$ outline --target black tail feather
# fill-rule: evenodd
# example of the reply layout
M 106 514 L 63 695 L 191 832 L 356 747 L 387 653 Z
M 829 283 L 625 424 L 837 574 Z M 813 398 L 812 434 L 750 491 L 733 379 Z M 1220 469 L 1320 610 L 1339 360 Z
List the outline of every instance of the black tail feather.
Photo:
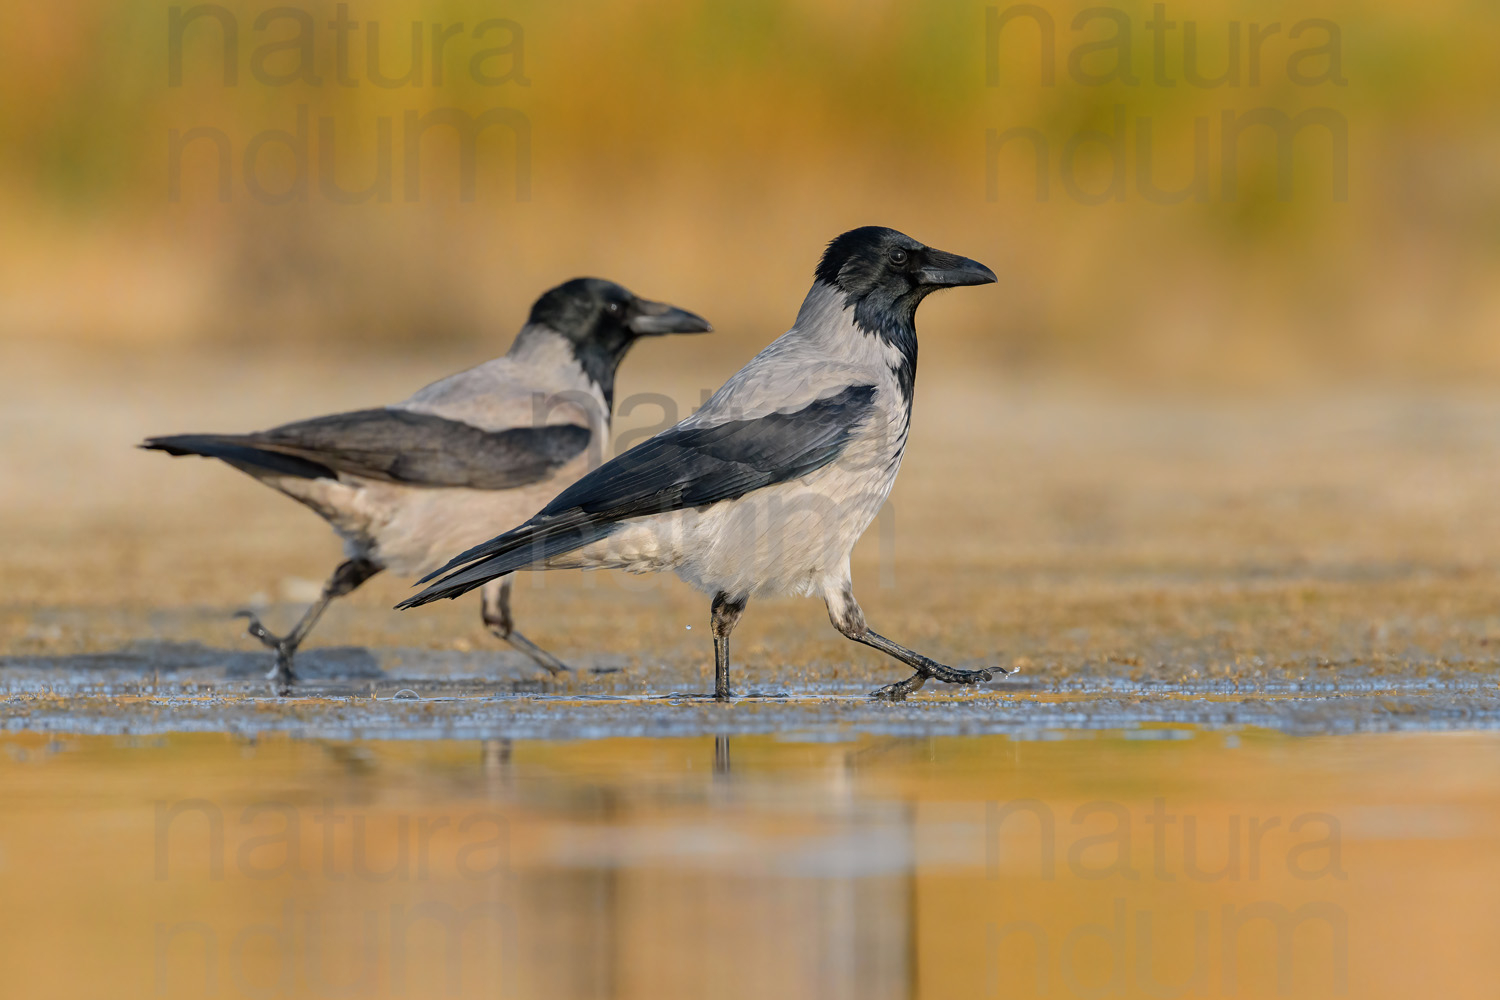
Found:
M 229 435 L 184 434 L 150 438 L 138 446 L 144 450 L 159 450 L 176 457 L 190 455 L 220 459 L 247 472 L 260 471 L 311 479 L 322 478 L 336 478 L 335 470 L 314 461 L 257 447 L 246 438 Z
M 534 520 L 455 557 L 449 563 L 418 581 L 418 585 L 442 577 L 436 583 L 396 606 L 398 610 L 413 608 L 441 599 L 457 598 L 497 578 L 537 565 L 606 537 L 619 527 L 618 523 L 557 523 L 563 519 L 547 519 L 553 523 Z

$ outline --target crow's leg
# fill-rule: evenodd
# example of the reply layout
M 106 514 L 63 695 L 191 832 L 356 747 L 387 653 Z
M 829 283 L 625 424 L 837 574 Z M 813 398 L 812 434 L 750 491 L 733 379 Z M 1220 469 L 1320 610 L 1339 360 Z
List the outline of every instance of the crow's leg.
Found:
M 510 606 L 510 599 L 514 576 L 508 575 L 499 580 L 485 584 L 481 591 L 481 602 L 483 622 L 496 637 L 506 641 L 544 668 L 554 677 L 571 669 L 554 656 L 534 643 L 515 629 Z
M 870 629 L 852 593 L 852 587 L 846 582 L 842 588 L 825 595 L 831 621 L 838 630 L 847 637 L 881 651 L 914 668 L 915 672 L 911 677 L 873 691 L 871 697 L 882 700 L 899 701 L 918 690 L 930 679 L 953 684 L 975 684 L 991 680 L 996 673 L 1003 675 L 1010 672 L 999 667 L 970 670 L 952 668 L 892 641 Z
M 339 566 L 325 584 L 321 596 L 307 610 L 292 631 L 284 637 L 279 637 L 270 632 L 253 612 L 240 611 L 235 616 L 249 619 L 247 632 L 275 652 L 275 664 L 266 677 L 271 683 L 273 693 L 278 696 L 287 696 L 297 679 L 292 664 L 296 651 L 316 624 L 332 600 L 349 594 L 384 568 L 380 565 L 366 558 L 354 558 L 346 561 Z
M 715 700 L 728 701 L 730 697 L 729 666 L 729 637 L 746 607 L 747 597 L 732 598 L 724 592 L 719 592 L 712 602 L 711 629 L 714 637 L 715 659 Z

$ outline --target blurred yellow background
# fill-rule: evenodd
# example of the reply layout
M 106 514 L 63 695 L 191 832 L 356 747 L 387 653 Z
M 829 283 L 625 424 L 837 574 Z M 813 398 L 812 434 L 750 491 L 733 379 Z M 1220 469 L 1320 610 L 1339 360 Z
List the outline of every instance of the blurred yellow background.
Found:
M 268 606 L 273 628 L 290 623 L 338 560 L 338 542 L 317 518 L 214 462 L 175 462 L 131 448 L 147 433 L 246 430 L 385 402 L 505 350 L 539 292 L 577 274 L 599 274 L 706 315 L 717 334 L 644 343 L 623 366 L 619 395 L 667 393 L 680 414 L 791 323 L 824 243 L 848 227 L 881 223 L 992 266 L 999 284 L 935 297 L 921 312 L 922 364 L 909 456 L 887 512 L 854 558 L 862 602 L 882 631 L 947 661 L 1022 667 L 993 697 L 1064 701 L 1100 678 L 1172 685 L 1275 681 L 1432 685 L 1493 672 L 1500 633 L 1500 104 L 1500 5 L 1485 0 L 1123 3 L 1105 7 L 870 0 L 173 3 L 57 0 L 0 5 L 0 628 L 0 656 L 60 657 L 162 639 L 261 652 L 230 612 Z M 999 930 L 1023 918 L 1054 942 L 1119 911 L 1161 913 L 1163 980 L 1185 981 L 1189 916 L 1256 902 L 1334 901 L 1349 917 L 1350 996 L 1484 996 L 1494 984 L 1494 738 L 1444 734 L 1307 738 L 1172 730 L 1185 739 L 883 739 L 850 733 L 848 744 L 736 737 L 732 778 L 709 740 L 383 744 L 190 734 L 120 741 L 23 733 L 0 743 L 0 881 L 0 963 L 28 995 L 197 995 L 206 972 L 189 935 L 158 963 L 158 924 L 202 920 L 227 986 L 265 994 L 278 970 L 250 949 L 251 988 L 237 988 L 234 936 L 299 907 L 334 919 L 330 971 L 345 985 L 359 972 L 355 917 L 398 903 L 501 900 L 526 916 L 511 996 L 818 995 L 999 996 L 1084 993 Z M 154 803 L 198 797 L 234 818 L 253 802 L 336 803 L 373 821 L 499 810 L 515 835 L 503 894 L 457 880 L 352 885 L 319 879 L 204 878 L 193 838 L 173 857 L 173 881 L 152 877 Z M 1348 880 L 1043 880 L 1024 867 L 987 870 L 985 803 L 1039 799 L 1062 817 L 1105 795 L 1140 817 L 1160 795 L 1213 830 L 1211 865 L 1237 818 L 1327 811 L 1346 821 Z M 704 599 L 679 581 L 534 573 L 516 595 L 527 633 L 567 658 L 623 660 L 627 672 L 569 683 L 569 696 L 704 690 L 711 674 Z M 516 684 L 471 600 L 397 615 L 411 581 L 386 573 L 333 609 L 311 644 L 356 643 L 383 651 L 399 685 L 425 649 L 474 654 L 475 685 Z M 892 680 L 889 663 L 835 634 L 816 601 L 757 602 L 734 639 L 750 691 Z M 1299 936 L 1293 990 L 1274 982 L 1269 931 L 1254 930 L 1239 996 L 1328 996 L 1325 939 Z M 181 723 L 198 684 L 158 698 L 154 667 L 150 692 L 119 697 L 107 711 Z M 13 670 L 6 680 L 10 728 L 71 697 Z M 1492 717 L 1441 708 L 1403 721 L 1400 699 L 1369 725 L 1470 726 Z M 469 942 L 464 989 L 494 996 L 493 955 Z M 438 981 L 439 938 L 415 949 L 411 976 Z M 637 433 L 661 414 L 650 405 L 621 413 L 616 432 Z M 459 112 L 485 126 L 469 153 L 448 124 Z M 247 713 L 302 712 L 229 695 Z M 228 843 L 239 853 L 260 830 L 239 825 Z M 1005 851 L 1036 856 L 1027 827 Z M 873 844 L 873 873 L 847 870 Z
M 1101 375 L 1154 386 L 1316 384 L 1326 379 L 1481 380 L 1500 376 L 1500 122 L 1499 7 L 1465 0 L 1388 3 L 1120 3 L 1075 25 L 1081 5 L 1051 3 L 1005 21 L 1007 5 L 904 0 L 552 3 L 335 3 L 267 4 L 183 5 L 70 0 L 5 6 L 0 24 L 0 339 L 154 352 L 221 343 L 424 351 L 435 344 L 504 346 L 540 290 L 578 273 L 597 273 L 708 314 L 723 335 L 681 350 L 738 361 L 789 325 L 823 243 L 856 224 L 882 223 L 991 264 L 1002 283 L 985 293 L 941 297 L 924 312 L 925 363 Z M 408 118 L 449 109 L 510 114 L 478 135 L 471 201 L 463 198 L 457 133 L 438 125 L 411 138 Z M 1314 115 L 1280 153 L 1271 128 L 1253 125 L 1226 149 L 1226 122 L 1264 111 Z M 362 192 L 389 170 L 389 195 L 349 205 L 327 187 L 329 167 L 340 192 Z M 1198 167 L 1205 196 L 1169 205 L 1151 191 L 1185 189 Z M 412 198 L 407 144 L 416 141 L 421 172 Z M 271 131 L 298 133 L 305 164 Z M 1010 129 L 1036 129 L 1035 136 L 992 146 Z M 1036 147 L 1047 149 L 1045 193 L 1037 176 Z

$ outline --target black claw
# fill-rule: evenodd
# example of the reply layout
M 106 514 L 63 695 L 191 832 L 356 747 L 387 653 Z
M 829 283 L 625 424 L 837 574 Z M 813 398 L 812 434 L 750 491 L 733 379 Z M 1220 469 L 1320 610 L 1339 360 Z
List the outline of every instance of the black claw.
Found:
M 284 646 L 285 640 L 270 632 L 263 624 L 255 613 L 247 610 L 236 611 L 233 617 L 248 619 L 247 632 L 250 636 L 256 638 L 269 648 L 280 652 Z
M 915 673 L 911 677 L 878 689 L 869 695 L 872 699 L 896 702 L 903 701 L 911 694 L 920 689 L 929 678 L 943 683 L 966 685 L 991 681 L 997 673 L 1001 676 L 1006 676 L 1017 671 L 998 666 L 969 670 L 952 668 L 935 662 L 917 665 Z
M 541 657 L 530 650 L 523 649 L 524 652 L 538 665 L 548 672 L 549 677 L 555 679 L 565 673 L 569 674 L 574 673 L 573 668 L 553 658 L 549 660 L 543 650 Z
M 894 702 L 904 701 L 908 696 L 921 688 L 927 679 L 925 674 L 917 672 L 907 679 L 884 686 L 871 693 L 870 697 L 875 700 Z
M 944 683 L 957 684 L 974 684 L 987 682 L 993 679 L 993 670 L 988 668 L 973 670 L 963 670 L 946 667 L 940 667 L 931 671 L 927 676 Z
M 564 673 L 572 673 L 573 669 L 510 627 L 505 626 L 498 622 L 486 621 L 492 634 L 508 643 L 514 648 L 522 652 L 547 671 L 553 679 Z
M 274 697 L 289 697 L 297 680 L 295 673 L 278 665 L 267 675 Z
M 272 633 L 265 627 L 254 612 L 247 610 L 241 610 L 234 613 L 233 617 L 248 619 L 247 633 L 275 652 L 276 656 L 275 664 L 266 676 L 274 697 L 286 697 L 290 695 L 298 679 L 291 665 L 296 648 L 289 646 L 287 640 Z

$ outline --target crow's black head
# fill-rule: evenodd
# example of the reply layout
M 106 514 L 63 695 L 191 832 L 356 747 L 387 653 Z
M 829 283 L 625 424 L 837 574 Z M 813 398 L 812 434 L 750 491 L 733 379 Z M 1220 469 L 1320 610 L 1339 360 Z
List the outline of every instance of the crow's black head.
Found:
M 668 304 L 639 298 L 620 285 L 599 278 L 576 278 L 549 290 L 538 299 L 531 310 L 529 324 L 545 327 L 567 340 L 587 375 L 601 387 L 607 399 L 611 399 L 615 370 L 638 337 L 661 334 L 709 332 L 712 328 L 706 320 L 695 314 Z
M 868 226 L 852 230 L 834 239 L 824 253 L 815 273 L 818 279 L 843 291 L 851 302 L 873 297 L 887 304 L 909 303 L 911 310 L 928 294 L 941 288 L 995 282 L 996 276 L 988 268 L 970 259 L 928 247 L 897 231 L 883 227 Z
M 856 326 L 898 348 L 901 359 L 896 371 L 908 401 L 911 397 L 917 354 L 914 318 L 917 307 L 928 294 L 941 288 L 996 282 L 995 273 L 973 260 L 927 246 L 893 229 L 871 226 L 851 230 L 832 240 L 816 268 L 817 280 L 842 292 L 846 307 L 852 307 Z

